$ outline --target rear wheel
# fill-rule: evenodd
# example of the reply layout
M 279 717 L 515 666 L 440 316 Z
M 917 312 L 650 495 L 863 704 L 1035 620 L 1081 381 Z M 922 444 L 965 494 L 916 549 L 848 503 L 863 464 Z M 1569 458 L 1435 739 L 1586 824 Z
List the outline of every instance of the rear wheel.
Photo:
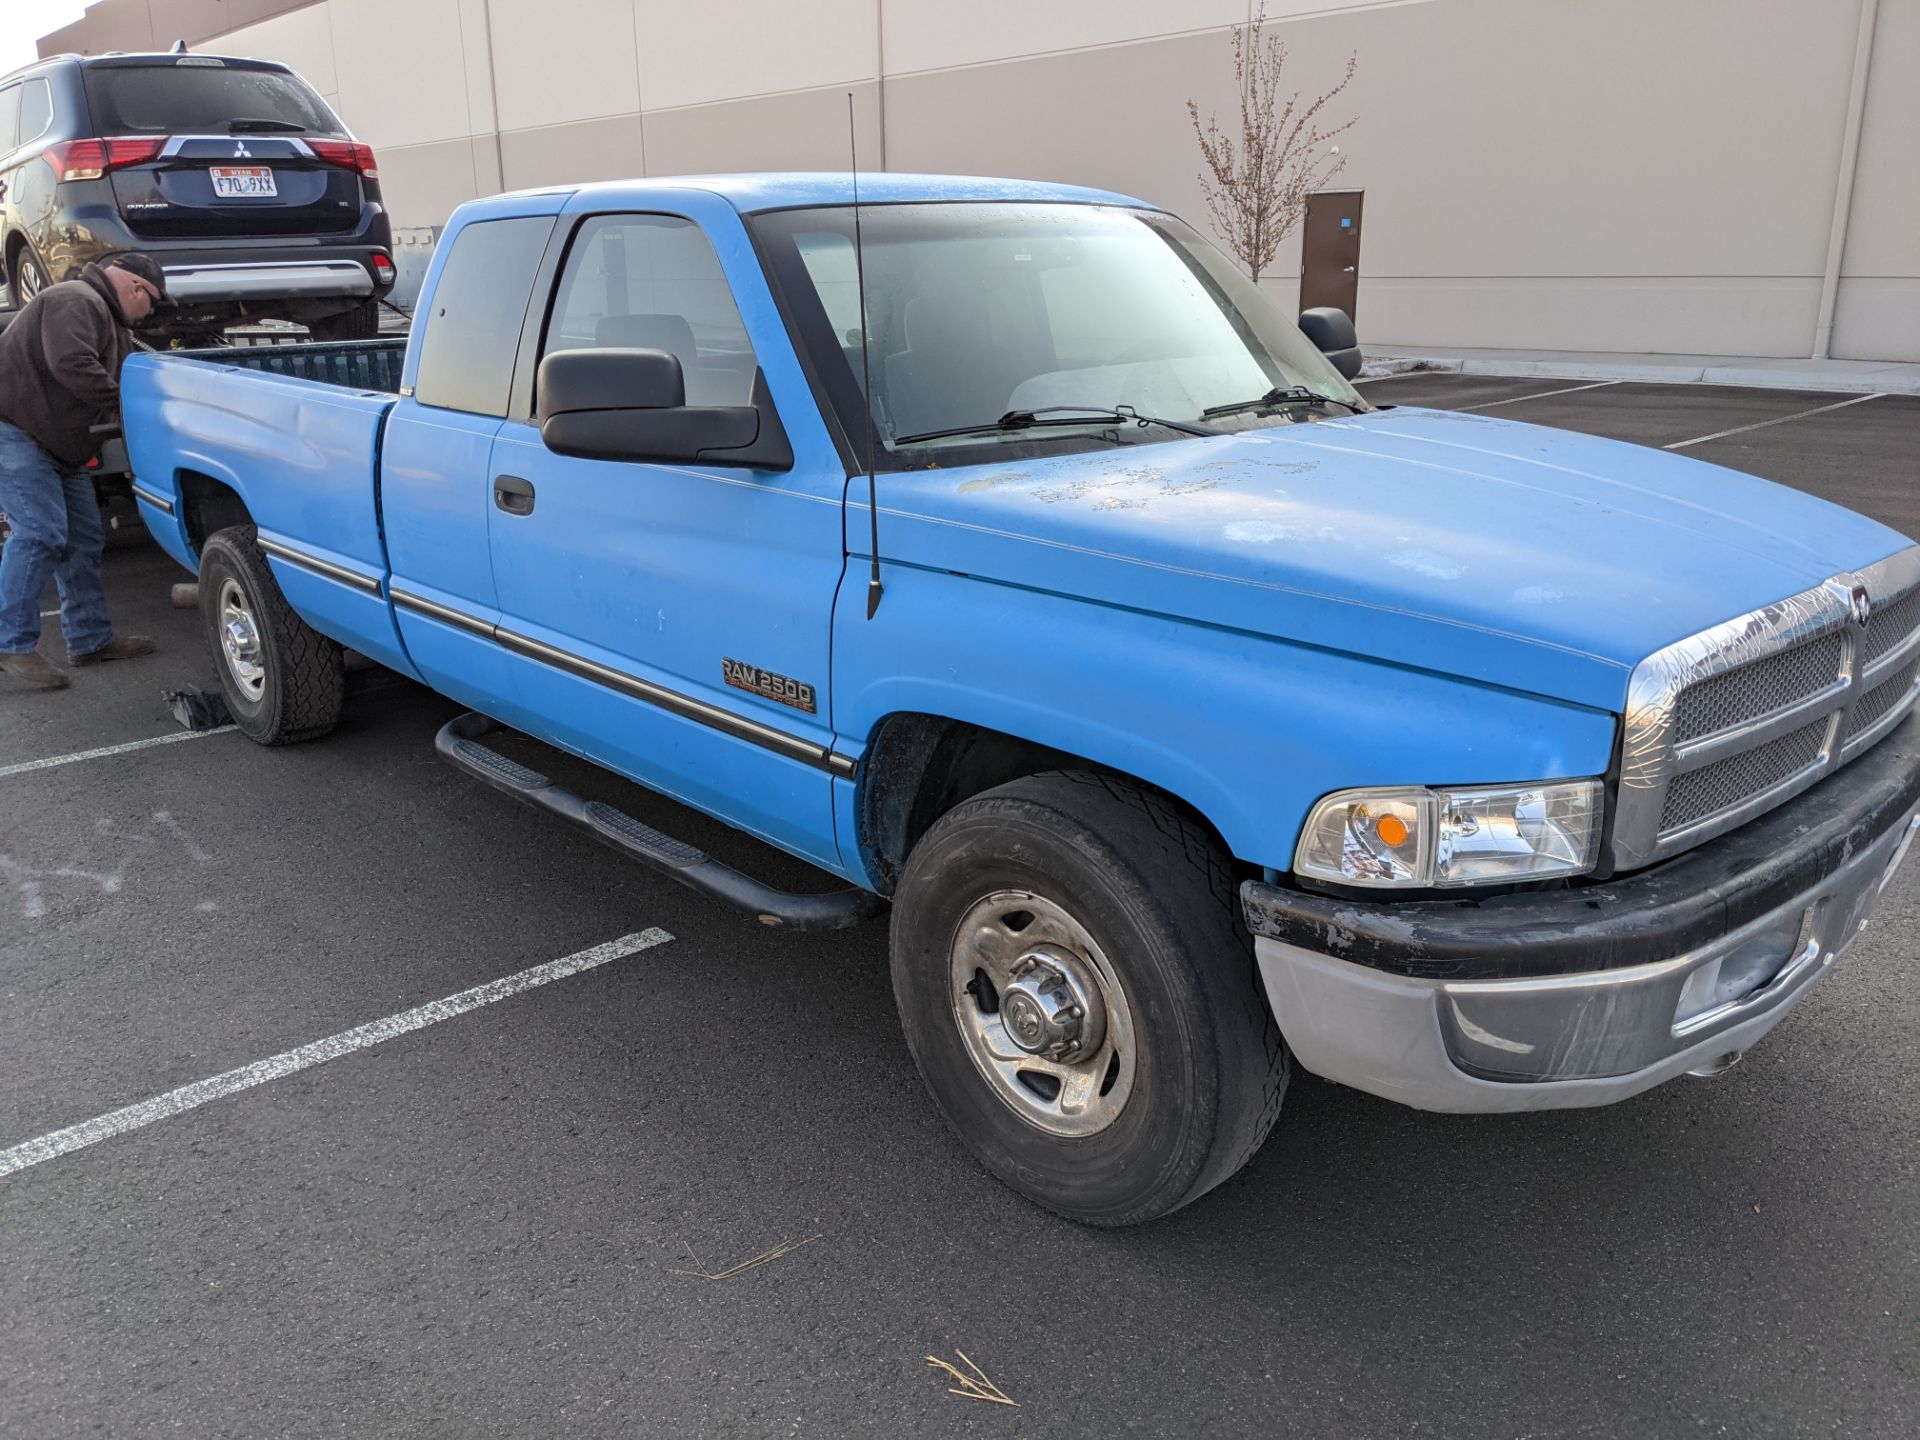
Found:
M 1254 1154 L 1276 1119 L 1288 1076 L 1288 1058 L 1264 1001 L 1228 860 L 1208 833 L 1161 796 L 1124 780 L 1082 771 L 1031 776 L 964 802 L 938 821 L 909 856 L 894 900 L 892 962 L 896 996 L 909 1047 L 941 1110 L 960 1139 L 991 1172 L 1030 1199 L 1082 1223 L 1112 1226 L 1148 1221 L 1189 1203 L 1235 1172 Z
M 370 299 L 343 313 L 308 322 L 308 328 L 316 340 L 329 341 L 364 340 L 376 338 L 379 330 L 379 303 L 377 299 Z
M 49 281 L 46 269 L 29 242 L 23 242 L 13 259 L 9 276 L 9 283 L 15 307 L 23 307 L 36 295 L 48 287 Z
M 210 647 L 219 666 L 222 689 L 238 729 L 263 746 L 289 744 L 323 735 L 337 725 L 344 701 L 344 653 L 340 645 L 308 627 L 286 601 L 257 543 L 255 527 L 248 525 L 221 530 L 208 540 L 202 551 L 199 582 L 201 616 Z

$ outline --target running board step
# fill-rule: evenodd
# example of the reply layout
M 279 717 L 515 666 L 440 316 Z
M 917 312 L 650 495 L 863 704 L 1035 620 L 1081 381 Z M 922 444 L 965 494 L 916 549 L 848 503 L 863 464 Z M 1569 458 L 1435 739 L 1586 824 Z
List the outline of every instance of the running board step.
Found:
M 797 929 L 844 929 L 878 916 L 887 907 L 883 898 L 858 888 L 818 894 L 798 894 L 775 890 L 715 860 L 693 846 L 658 831 L 622 811 L 598 801 L 587 801 L 552 782 L 549 778 L 479 743 L 478 738 L 502 727 L 495 719 L 472 711 L 450 720 L 435 736 L 435 749 L 457 768 L 528 805 L 568 821 L 619 852 L 686 885 L 754 915 L 762 924 Z

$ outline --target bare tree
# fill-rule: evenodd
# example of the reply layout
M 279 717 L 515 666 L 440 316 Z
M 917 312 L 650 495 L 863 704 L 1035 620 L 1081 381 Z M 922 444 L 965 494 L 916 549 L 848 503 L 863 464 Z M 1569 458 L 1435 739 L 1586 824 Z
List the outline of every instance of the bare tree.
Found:
M 1322 128 L 1323 109 L 1346 89 L 1356 71 L 1356 58 L 1350 55 L 1340 84 L 1303 106 L 1299 89 L 1282 98 L 1282 82 L 1290 51 L 1282 37 L 1267 33 L 1264 7 L 1247 28 L 1234 27 L 1231 39 L 1234 71 L 1240 98 L 1240 133 L 1237 139 L 1222 129 L 1215 114 L 1203 126 L 1197 105 L 1189 98 L 1187 106 L 1206 168 L 1198 176 L 1211 217 L 1255 282 L 1272 263 L 1282 241 L 1299 224 L 1308 197 L 1344 169 L 1346 157 L 1330 151 L 1328 143 L 1353 125 L 1353 118 L 1331 128 Z

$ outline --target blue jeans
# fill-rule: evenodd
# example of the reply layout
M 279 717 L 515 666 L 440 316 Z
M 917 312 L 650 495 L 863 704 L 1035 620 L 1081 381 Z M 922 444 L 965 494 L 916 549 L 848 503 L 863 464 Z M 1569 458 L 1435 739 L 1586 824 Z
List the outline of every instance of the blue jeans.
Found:
M 86 469 L 61 462 L 18 427 L 0 420 L 0 509 L 11 528 L 0 556 L 0 654 L 24 654 L 36 649 L 40 636 L 40 600 L 50 577 L 57 582 L 64 635 L 70 656 L 106 647 L 114 638 L 101 579 L 104 534 L 93 482 Z

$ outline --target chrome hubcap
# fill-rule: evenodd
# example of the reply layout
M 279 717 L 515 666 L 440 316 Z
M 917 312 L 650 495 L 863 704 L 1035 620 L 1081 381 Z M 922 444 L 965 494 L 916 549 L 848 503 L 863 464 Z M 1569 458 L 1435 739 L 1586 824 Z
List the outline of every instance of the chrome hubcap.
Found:
M 228 670 L 239 689 L 251 700 L 258 700 L 265 693 L 266 677 L 259 631 L 246 596 L 235 581 L 230 578 L 223 581 L 218 600 L 220 642 Z
M 19 263 L 14 285 L 16 304 L 23 305 L 44 287 L 44 280 L 35 262 L 30 258 L 23 256 Z
M 1115 972 L 1086 929 L 1061 906 L 1024 890 L 991 894 L 970 908 L 955 931 L 951 968 L 953 1013 L 968 1052 L 995 1095 L 1029 1123 L 1056 1135 L 1085 1136 L 1104 1130 L 1116 1120 L 1127 1102 L 1136 1074 L 1132 1015 Z

